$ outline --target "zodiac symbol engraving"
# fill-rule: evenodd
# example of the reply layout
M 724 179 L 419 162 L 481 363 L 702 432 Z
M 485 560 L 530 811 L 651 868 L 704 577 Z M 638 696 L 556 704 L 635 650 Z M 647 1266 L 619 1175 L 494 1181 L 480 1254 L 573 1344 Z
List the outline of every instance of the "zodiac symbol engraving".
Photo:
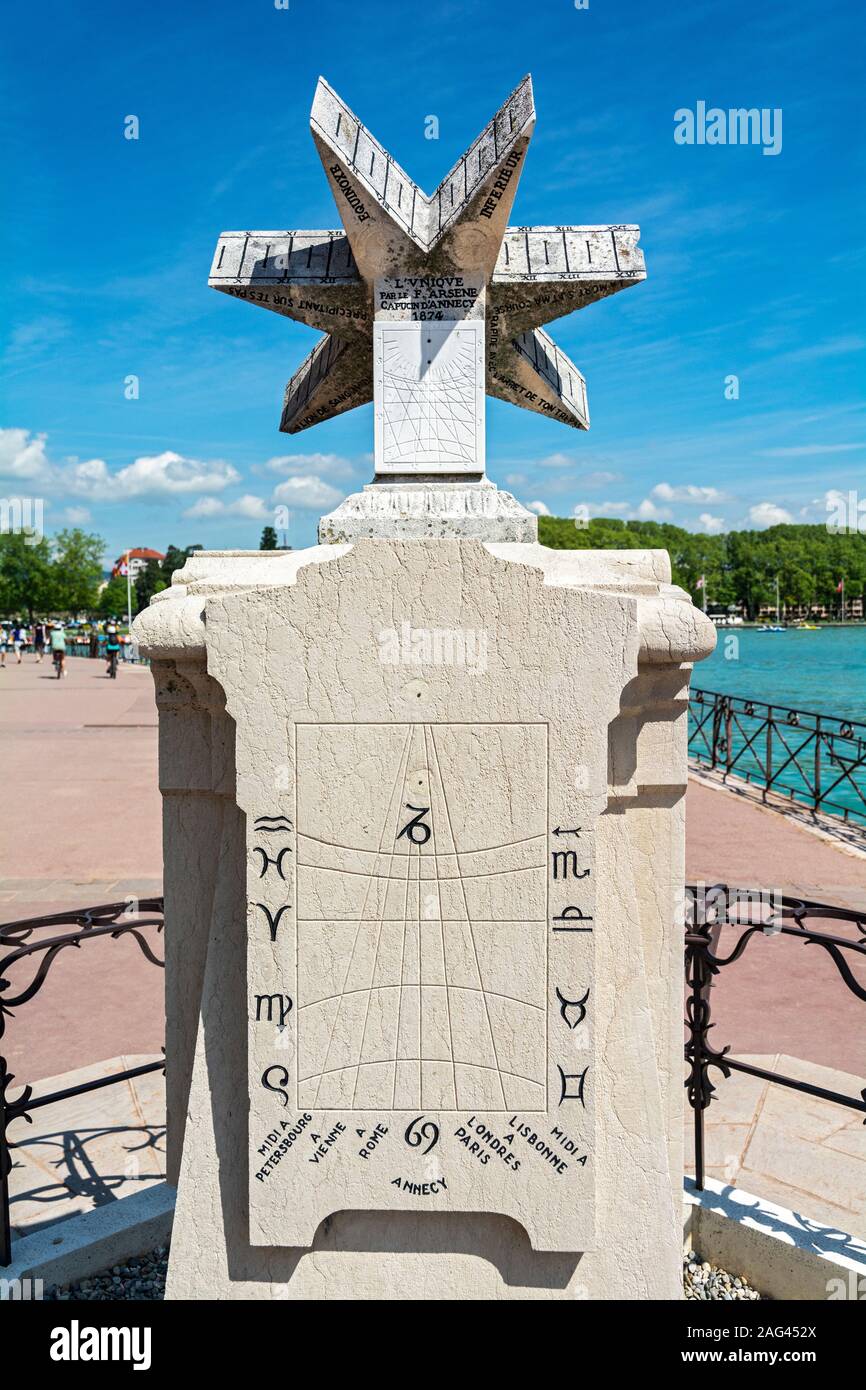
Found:
M 280 849 L 274 857 L 269 856 L 264 848 L 260 846 L 255 846 L 252 853 L 262 855 L 261 865 L 260 878 L 264 877 L 267 871 L 268 867 L 272 865 L 276 867 L 279 877 L 285 882 L 285 874 L 283 873 L 282 862 L 285 855 L 292 853 L 291 847 L 287 846 Z
M 257 833 L 289 833 L 292 829 L 292 821 L 283 815 L 275 816 L 260 816 L 254 819 L 254 827 Z
M 290 909 L 291 904 L 286 904 L 278 909 L 274 915 L 265 904 L 259 902 L 254 905 L 259 907 L 264 913 L 268 921 L 270 933 L 271 942 L 275 942 L 278 929 L 282 915 L 285 911 Z
M 585 1067 L 582 1072 L 573 1074 L 566 1074 L 557 1063 L 557 1068 L 560 1074 L 561 1084 L 561 1093 L 559 1101 L 559 1105 L 568 1100 L 579 1100 L 585 1109 L 584 1091 L 586 1076 L 590 1066 Z M 577 1082 L 577 1090 L 573 1095 L 568 1092 L 568 1082 Z
M 573 850 L 563 851 L 551 851 L 554 881 L 560 878 L 559 870 L 562 869 L 562 878 L 567 879 L 570 873 L 571 878 L 579 880 L 589 877 L 590 869 L 578 872 L 577 852 Z
M 290 996 L 281 994 L 274 994 L 264 995 L 255 995 L 256 1003 L 256 1022 L 262 1021 L 262 1011 L 266 1007 L 266 1018 L 268 1022 L 272 1022 L 275 1008 L 279 1010 L 278 1028 L 284 1027 L 286 1018 L 293 1007 L 293 1001 Z
M 589 986 L 582 998 L 578 1000 L 570 1000 L 563 995 L 557 986 L 555 990 L 556 996 L 560 1003 L 560 1014 L 567 1027 L 573 1031 L 577 1028 L 586 1016 L 587 1011 L 585 1006 L 589 997 L 590 990 Z M 578 1015 L 572 1022 L 568 1013 L 569 1009 L 579 1010 Z
M 438 1142 L 440 1135 L 439 1127 L 431 1120 L 421 1123 L 424 1119 L 423 1114 L 411 1121 L 404 1134 L 405 1142 L 411 1147 L 420 1147 L 426 1138 L 430 1140 L 424 1150 L 425 1154 L 429 1153 Z
M 284 1107 L 288 1105 L 288 1094 L 285 1089 L 289 1081 L 289 1073 L 285 1066 L 274 1064 L 265 1069 L 261 1078 L 261 1084 L 266 1089 L 281 1096 Z M 279 1084 L 272 1083 L 269 1078 L 272 1071 L 281 1075 Z
M 424 816 L 429 813 L 429 807 L 419 808 L 406 802 L 405 807 L 418 813 L 403 828 L 397 836 L 398 840 L 405 835 L 413 845 L 423 845 L 431 838 L 431 827 L 424 822 Z M 416 832 L 420 834 L 416 839 Z
M 570 922 L 574 921 L 587 922 L 593 921 L 592 916 L 584 913 L 580 908 L 573 905 L 564 907 L 562 913 L 553 917 L 553 922 Z M 554 926 L 553 932 L 591 932 L 594 928 L 586 926 Z

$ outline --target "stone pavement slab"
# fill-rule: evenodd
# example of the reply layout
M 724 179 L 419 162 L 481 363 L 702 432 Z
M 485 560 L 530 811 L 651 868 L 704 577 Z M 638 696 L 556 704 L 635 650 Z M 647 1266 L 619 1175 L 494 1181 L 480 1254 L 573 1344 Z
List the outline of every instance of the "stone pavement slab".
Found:
M 30 1126 L 22 1117 L 9 1126 L 9 1138 L 16 1144 L 10 1176 L 11 1222 L 14 1236 L 33 1231 L 80 1212 L 115 1201 L 164 1180 L 165 1087 L 162 1072 L 155 1072 L 61 1101 L 34 1112 Z M 33 1089 L 37 1097 L 160 1059 L 149 1055 L 121 1055 L 97 1064 L 43 1080 Z
M 713 1070 L 710 1076 L 717 1088 L 705 1117 L 706 1174 L 853 1235 L 866 1238 L 866 1132 L 862 1113 L 735 1071 L 727 1080 Z M 864 1084 L 862 1078 L 781 1054 L 736 1054 L 738 1060 L 857 1098 Z M 686 1171 L 694 1173 L 692 1111 L 686 1110 Z

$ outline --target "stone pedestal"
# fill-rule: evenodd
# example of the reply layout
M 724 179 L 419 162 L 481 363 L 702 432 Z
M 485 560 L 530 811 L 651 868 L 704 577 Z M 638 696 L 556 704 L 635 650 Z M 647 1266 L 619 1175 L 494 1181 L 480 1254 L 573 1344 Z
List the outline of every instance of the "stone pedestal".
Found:
M 715 631 L 671 579 L 665 552 L 550 551 L 534 543 L 444 539 L 362 540 L 296 552 L 197 553 L 136 622 L 136 639 L 152 662 L 160 713 L 160 776 L 165 808 L 169 1180 L 179 1185 L 167 1296 L 172 1298 L 616 1299 L 679 1298 L 681 1289 L 683 810 L 689 665 L 713 649 Z
M 499 489 L 487 479 L 470 482 L 456 479 L 448 481 L 374 481 L 358 493 L 351 494 L 331 513 L 321 518 L 317 535 L 321 544 L 354 542 L 363 539 L 417 540 L 444 536 L 456 539 L 480 539 L 486 542 L 534 542 L 537 538 L 537 518 L 507 492 Z

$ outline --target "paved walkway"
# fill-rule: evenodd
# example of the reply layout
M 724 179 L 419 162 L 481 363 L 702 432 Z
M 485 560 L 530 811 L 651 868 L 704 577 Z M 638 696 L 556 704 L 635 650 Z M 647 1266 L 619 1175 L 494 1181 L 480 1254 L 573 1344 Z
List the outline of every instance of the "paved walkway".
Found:
M 155 1072 L 61 1102 L 34 1113 L 32 1126 L 21 1118 L 10 1125 L 9 1138 L 17 1145 L 9 1178 L 12 1236 L 34 1231 L 75 1214 L 123 1198 L 164 1179 L 165 1088 L 162 1072 Z M 39 1096 L 159 1060 L 149 1056 L 118 1056 L 92 1066 L 44 1080 L 34 1089 Z
M 778 1203 L 837 1230 L 866 1239 L 866 1132 L 862 1114 L 747 1075 L 734 1073 L 726 1080 L 713 1071 L 711 1076 L 718 1089 L 705 1115 L 705 1153 L 706 1175 Z M 783 1055 L 741 1055 L 742 1061 L 855 1097 L 864 1083 L 861 1078 Z M 686 1172 L 694 1174 L 692 1115 L 686 1111 Z
M 104 662 L 70 657 L 67 678 L 57 681 L 50 662 L 28 657 L 0 672 L 0 752 L 5 794 L 3 841 L 0 853 L 0 920 L 6 921 L 162 892 L 161 801 L 157 787 L 156 710 L 150 669 L 121 663 L 116 681 L 106 678 Z M 58 953 L 42 990 L 8 1022 L 0 1047 L 16 1077 L 30 1081 L 64 1072 L 126 1052 L 157 1053 L 164 1042 L 163 973 L 147 962 L 133 940 L 104 940 Z M 14 992 L 31 978 L 31 968 L 23 961 L 11 974 Z

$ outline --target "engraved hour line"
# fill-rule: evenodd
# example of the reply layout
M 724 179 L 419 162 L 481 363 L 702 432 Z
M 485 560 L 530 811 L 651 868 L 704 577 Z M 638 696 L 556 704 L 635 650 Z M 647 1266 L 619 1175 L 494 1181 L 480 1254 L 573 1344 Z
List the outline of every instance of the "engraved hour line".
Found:
M 547 1006 L 496 991 L 486 990 L 476 986 L 460 985 L 450 985 L 450 989 L 457 992 L 486 993 L 489 997 L 498 998 L 518 1004 L 525 1008 L 531 1008 L 544 1013 Z M 299 1006 L 301 1010 L 312 1008 L 336 999 L 366 992 L 364 987 L 360 986 L 356 989 L 345 991 L 341 994 L 336 994 L 315 999 Z M 376 986 L 376 990 L 399 989 L 400 984 Z M 440 981 L 421 981 L 426 987 L 439 986 Z M 383 919 L 387 924 L 401 919 Z M 463 921 L 463 919 L 442 919 L 446 921 Z M 500 919 L 482 919 L 491 921 Z M 449 1060 L 447 1059 L 428 1059 L 432 1060 Z M 318 919 L 304 919 L 309 921 Z
M 459 1102 L 453 1032 L 445 927 L 442 911 L 436 831 L 436 815 L 432 817 L 432 854 L 433 858 L 439 921 L 442 941 L 443 972 L 445 981 L 446 1009 L 448 1016 L 449 1040 L 452 1068 L 452 1079 L 455 1108 L 459 1109 Z M 428 745 L 428 735 L 432 738 L 428 726 L 424 724 L 423 729 L 426 766 L 431 805 L 433 801 L 430 751 Z M 423 1065 L 422 1067 L 422 1105 L 423 1103 Z M 483 986 L 483 981 L 479 980 L 479 985 Z M 419 968 L 419 975 L 424 972 Z
M 474 931 L 468 908 L 468 901 L 458 858 L 458 873 L 468 929 L 475 959 L 476 969 L 484 1000 L 486 1018 L 491 1039 L 491 1044 L 502 1096 L 503 1110 L 508 1108 L 503 1085 L 487 998 L 483 988 L 483 976 L 481 971 Z M 438 782 L 441 789 L 449 840 L 456 850 L 456 843 L 445 793 L 435 736 L 431 727 L 430 735 Z
M 505 849 L 531 843 L 536 840 L 545 840 L 545 832 L 541 832 L 535 835 L 524 837 L 515 841 L 481 847 L 476 850 L 454 851 L 454 857 L 467 857 L 471 855 L 498 852 Z M 304 832 L 299 832 L 299 840 L 323 845 L 333 848 L 352 852 L 373 854 L 374 852 L 365 847 L 328 841 L 308 834 Z
M 403 982 L 403 965 L 405 958 L 405 943 L 409 914 L 409 886 L 411 882 L 412 852 L 407 848 L 406 890 L 404 900 L 403 937 L 401 952 L 401 964 L 400 993 L 398 1004 L 398 1015 L 394 1049 L 394 1074 L 392 1094 L 392 1109 L 396 1092 L 398 1062 L 403 1059 L 399 1058 L 400 1025 L 402 1014 Z M 419 1005 L 418 1052 L 423 1054 L 423 991 L 421 983 L 421 935 L 420 912 L 420 844 L 427 841 L 417 841 L 408 833 L 407 840 L 418 848 L 418 854 L 415 858 L 417 870 L 415 903 L 418 946 Z M 380 920 L 376 954 L 377 961 L 382 931 L 386 918 Z M 367 1005 L 368 1013 L 376 972 L 376 961 L 374 960 L 370 994 Z M 419 1096 L 423 1087 L 423 1065 L 419 1059 Z M 403 776 L 403 788 L 408 774 L 408 756 Z M 411 755 L 411 742 L 416 728 L 411 725 L 409 733 Z M 386 828 L 391 809 L 389 803 L 386 813 Z M 392 847 L 390 868 L 392 869 L 395 852 Z M 395 839 L 395 845 L 403 835 L 401 831 Z M 429 808 L 424 808 L 423 814 L 429 813 Z M 356 1073 L 355 1087 L 357 1087 L 358 1073 Z M 401 815 L 398 807 L 398 823 Z M 428 831 L 427 839 L 429 839 L 429 827 L 425 826 Z M 363 1037 L 361 1054 L 363 1057 Z M 420 808 L 409 807 L 415 811 Z M 355 1093 L 353 1089 L 353 1107 Z
M 360 1073 L 360 1069 L 363 1062 L 364 1046 L 371 1002 L 373 995 L 382 934 L 385 919 L 383 915 L 379 922 L 370 981 L 370 986 L 367 994 L 366 1005 L 357 1065 L 356 1065 L 350 1109 L 355 1110 L 355 1100 Z M 393 868 L 394 850 L 391 848 L 389 870 Z M 420 1001 L 423 997 L 419 986 L 419 1018 L 421 1009 Z M 395 1047 L 395 1056 L 394 1063 L 396 1076 L 397 1059 L 396 1054 L 397 1050 Z M 419 963 L 420 961 L 420 921 L 419 923 Z M 406 906 L 404 904 L 404 931 L 405 925 Z M 406 766 L 408 771 L 408 755 L 407 753 Z M 407 861 L 411 859 L 411 852 L 407 857 Z M 408 885 L 407 887 L 406 900 L 408 900 Z M 409 876 L 407 867 L 407 886 Z M 410 743 L 411 741 L 411 729 L 410 731 Z M 419 1051 L 424 1050 L 420 1046 Z
M 373 867 L 377 866 L 380 855 L 390 854 L 389 870 L 393 869 L 394 852 L 392 847 L 389 852 L 383 849 L 390 819 L 390 812 L 397 794 L 401 793 L 410 754 L 412 730 L 410 726 L 404 748 L 398 767 L 397 778 L 386 806 L 386 812 L 380 836 L 380 847 Z M 376 947 L 370 979 L 370 988 L 367 992 L 367 1001 L 353 1089 L 352 1107 L 361 1064 L 366 1026 L 382 928 L 385 920 L 383 915 L 379 922 Z M 345 985 L 351 970 L 360 933 L 366 921 L 374 924 L 375 918 L 365 919 L 364 915 L 374 879 L 382 876 L 370 874 L 361 911 L 361 915 L 344 983 L 343 996 L 346 996 Z M 332 1041 L 343 1005 L 342 996 L 336 1012 L 331 1037 Z M 407 857 L 407 879 L 404 897 L 404 934 L 408 897 L 408 855 Z M 319 1078 L 314 1104 L 317 1103 L 323 1072 Z M 324 1062 L 326 1068 L 331 1045 L 330 1041 Z M 348 1068 L 341 1068 L 336 1070 L 351 1070 L 351 1063 Z
M 525 1081 L 543 1090 L 543 1083 L 536 1078 L 524 1076 L 524 1075 L 484 1064 L 475 1061 L 470 1064 L 475 1069 L 492 1072 L 492 1073 Z M 406 1062 L 421 1064 L 432 1061 L 447 1062 L 448 1058 L 428 1058 L 414 1057 L 399 1059 Z M 391 1062 L 385 1059 L 364 1063 L 366 1067 L 379 1066 L 391 1066 Z M 333 1075 L 349 1069 L 343 1066 L 330 1069 L 321 1075 Z M 313 1073 L 310 1077 L 299 1078 L 301 1082 L 313 1079 L 317 1073 Z M 450 1112 L 451 1108 L 438 1106 L 437 1110 L 441 1111 L 446 1110 Z M 454 1106 L 455 1113 L 467 1107 Z M 401 1109 L 411 1110 L 416 1107 L 405 1106 Z M 530 1111 L 531 1114 L 540 1114 L 540 1111 Z M 571 1100 L 576 1097 L 566 1097 Z M 393 1103 L 391 1109 L 396 1109 Z
M 348 980 L 356 950 L 359 935 L 364 924 L 364 915 L 374 876 L 370 875 L 344 979 L 343 984 L 343 993 Z M 389 799 L 388 805 L 389 809 L 400 786 L 400 779 L 403 775 L 409 752 L 412 730 L 410 726 Z M 327 1049 L 324 1058 L 324 1066 L 326 1069 L 340 1013 L 340 1006 L 337 1007 L 332 1025 Z M 381 832 L 379 854 L 384 853 L 383 848 L 388 825 L 387 813 Z M 313 1106 L 317 1105 L 322 1078 L 324 1071 L 320 1075 L 313 1102 Z
M 396 1108 L 396 1094 L 398 1069 L 399 1057 L 400 1032 L 402 1017 L 402 1007 L 404 995 L 403 988 L 403 981 L 405 962 L 405 951 L 407 927 L 408 899 L 411 851 L 407 851 L 406 886 L 404 901 L 403 929 L 402 934 L 399 979 L 398 1013 L 394 1052 L 394 1069 L 392 1089 L 392 1110 Z M 420 978 L 420 941 L 419 943 L 419 980 Z M 411 741 L 412 731 L 410 726 L 409 738 Z M 419 1053 L 421 1052 L 419 1035 Z

